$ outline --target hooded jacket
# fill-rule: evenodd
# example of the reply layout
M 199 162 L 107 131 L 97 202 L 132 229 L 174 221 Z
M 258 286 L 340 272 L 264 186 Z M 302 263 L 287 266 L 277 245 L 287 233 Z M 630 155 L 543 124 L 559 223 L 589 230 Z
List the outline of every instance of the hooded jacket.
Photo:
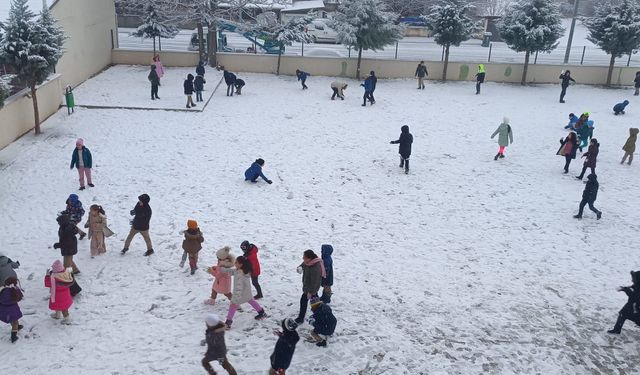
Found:
M 599 187 L 599 184 L 597 180 L 597 176 L 594 174 L 589 174 L 587 177 L 588 180 L 583 191 L 582 198 L 587 200 L 587 202 L 593 203 L 597 199 L 597 195 Z
M 347 85 L 347 83 L 339 81 L 335 81 L 331 83 L 330 87 L 337 90 L 340 97 L 343 97 L 344 95 L 343 91 L 346 89 Z
M 324 303 L 320 303 L 319 307 L 312 308 L 313 315 L 312 315 L 314 331 L 315 333 L 328 336 L 333 335 L 337 324 L 337 320 L 333 314 L 331 307 Z
M 628 102 L 630 101 L 626 100 L 613 106 L 613 110 L 616 114 L 624 111 L 626 106 L 630 103 Z
M 506 117 L 496 130 L 491 136 L 492 140 L 498 133 L 499 135 L 498 142 L 499 146 L 504 147 L 508 146 L 511 143 L 513 143 L 513 133 Z
M 364 81 L 362 85 L 364 88 L 366 93 L 367 92 L 371 92 L 374 90 L 374 86 L 372 76 L 368 76 Z
M 570 81 L 576 82 L 570 75 L 570 73 L 566 72 L 559 76 L 559 79 L 561 79 L 561 86 L 565 88 L 569 86 Z
M 132 221 L 132 227 L 134 230 L 143 231 L 149 230 L 149 223 L 152 215 L 152 211 L 149 205 L 150 198 L 147 194 L 143 194 L 138 197 L 139 201 L 143 203 L 141 206 L 138 202 L 130 214 L 135 216 Z
M 228 86 L 230 85 L 234 85 L 237 79 L 235 74 L 230 72 L 226 70 L 224 70 L 223 74 L 225 82 Z
M 226 330 L 224 323 L 220 323 L 212 327 L 208 327 L 205 333 L 206 337 L 207 347 L 206 358 L 210 360 L 215 360 L 220 359 L 226 357 L 227 351 L 224 335 Z
M 197 75 L 201 75 L 204 76 L 205 74 L 205 68 L 203 62 L 199 62 L 195 70 Z
M 404 158 L 410 158 L 411 153 L 413 138 L 412 134 L 410 134 L 408 125 L 401 126 L 401 134 L 398 140 L 390 142 L 393 144 L 399 144 L 399 154 Z
M 304 262 L 301 264 L 303 271 L 303 293 L 312 294 L 312 295 L 317 294 L 320 288 L 322 280 L 322 268 L 320 263 L 316 263 L 308 267 Z
M 224 273 L 229 274 L 233 276 L 233 290 L 232 294 L 231 303 L 240 305 L 241 304 L 248 302 L 253 299 L 252 291 L 251 286 L 251 273 L 245 274 L 242 269 L 230 268 L 225 268 L 223 267 L 219 269 Z
M 284 369 L 286 370 L 290 366 L 296 345 L 300 338 L 298 334 L 294 329 L 290 331 L 285 328 L 282 324 L 283 332 L 278 339 L 273 353 L 270 357 L 271 363 L 271 368 L 275 370 Z
M 152 85 L 159 85 L 160 79 L 160 78 L 157 72 L 157 68 L 156 65 L 151 65 L 151 70 L 148 76 L 148 80 L 150 81 Z
M 308 73 L 303 71 L 297 70 L 296 74 L 298 82 L 302 80 L 303 82 L 311 75 Z
M 620 311 L 620 315 L 628 316 L 632 314 L 640 314 L 640 271 L 631 272 L 632 275 L 633 285 L 629 287 L 623 287 L 622 290 L 628 297 L 628 301 Z M 640 325 L 640 320 L 635 323 Z
M 64 213 L 68 215 L 70 220 L 73 224 L 77 224 L 82 221 L 82 218 L 85 212 L 81 202 L 80 203 L 79 197 L 75 194 L 70 194 L 66 202 L 67 205 Z
M 92 157 L 91 153 L 88 148 L 87 149 L 84 145 L 82 148 L 82 159 L 84 167 L 85 168 L 92 168 Z M 78 155 L 77 148 L 74 148 L 71 161 L 70 168 L 71 170 L 75 167 L 79 168 L 80 167 Z
M 195 254 L 199 252 L 202 248 L 201 242 L 204 242 L 204 238 L 199 228 L 197 228 L 194 230 L 189 229 L 184 232 L 184 239 L 182 245 L 184 251 L 190 254 Z
M 596 167 L 598 152 L 599 154 L 599 143 L 596 141 L 594 145 L 589 144 L 588 151 L 582 155 L 586 158 L 584 164 L 584 166 L 591 167 L 589 168 L 594 168 Z M 595 138 L 591 140 L 595 140 Z
M 561 145 L 557 153 L 557 155 L 566 156 L 567 154 L 567 148 L 570 148 L 569 154 L 572 159 L 576 159 L 576 152 L 578 147 L 577 136 L 573 132 L 574 136 L 572 140 L 568 135 L 565 139 L 560 140 Z
M 187 95 L 192 95 L 194 91 L 194 87 L 193 83 L 194 77 L 192 74 L 188 74 L 187 78 L 184 82 L 183 84 L 184 90 L 184 94 Z
M 415 76 L 418 77 L 423 78 L 429 75 L 428 74 L 428 73 L 426 65 L 422 64 L 418 64 L 418 65 L 415 72 Z
M 639 130 L 638 128 L 630 128 L 629 131 L 630 135 L 629 137 L 622 148 L 625 151 L 630 153 L 634 153 L 636 148 L 636 143 Z
M 53 247 L 61 250 L 61 256 L 72 256 L 77 254 L 77 239 L 75 235 L 78 231 L 76 225 L 71 222 L 67 214 L 62 214 L 56 218 L 59 225 L 58 234 L 59 238 L 59 242 L 55 243 Z
M 332 259 L 333 247 L 327 244 L 323 244 L 321 247 L 321 255 L 324 265 L 326 276 L 322 278 L 321 286 L 325 287 L 333 285 L 333 263 Z
M 0 254 L 0 287 L 5 284 L 6 279 L 11 278 L 18 278 L 15 269 L 18 269 L 21 263 L 12 261 L 11 259 L 4 255 Z
M 484 64 L 479 64 L 478 67 L 478 71 L 476 75 L 476 78 L 477 82 L 482 83 L 483 83 L 485 78 L 485 73 L 486 75 Z
M 261 274 L 261 270 L 259 261 L 257 253 L 258 253 L 258 248 L 254 244 L 250 244 L 249 248 L 244 254 L 247 259 L 251 265 L 252 269 L 251 276 L 253 277 L 257 277 Z
M 256 162 L 254 162 L 245 172 L 245 181 L 252 181 L 260 177 L 265 181 L 268 181 L 268 179 L 262 172 L 262 166 Z
M 194 87 L 195 91 L 203 91 L 206 81 L 203 76 L 199 74 L 199 75 L 195 77 L 194 82 Z

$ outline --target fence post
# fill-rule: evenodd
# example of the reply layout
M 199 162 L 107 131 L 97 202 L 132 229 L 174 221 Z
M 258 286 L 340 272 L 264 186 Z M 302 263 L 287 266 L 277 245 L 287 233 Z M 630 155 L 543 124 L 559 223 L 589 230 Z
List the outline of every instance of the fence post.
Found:
M 537 50 L 534 58 L 534 66 L 537 62 L 538 52 Z
M 630 51 L 629 56 L 627 63 L 627 65 L 625 66 L 629 67 L 630 63 L 631 56 L 633 52 L 634 51 Z
M 257 36 L 254 36 L 254 54 L 257 54 L 257 47 L 258 49 L 257 40 Z
M 398 55 L 398 41 L 396 41 L 395 52 L 395 58 L 397 61 Z
M 488 62 L 490 62 L 492 49 L 492 42 L 491 44 L 490 42 L 489 47 Z
M 304 42 L 302 42 L 302 46 L 301 53 L 302 57 L 304 57 Z
M 582 56 L 581 59 L 580 63 L 582 66 L 583 62 L 586 49 L 586 46 L 583 46 Z
M 348 49 L 348 58 L 351 58 L 351 46 L 349 46 Z

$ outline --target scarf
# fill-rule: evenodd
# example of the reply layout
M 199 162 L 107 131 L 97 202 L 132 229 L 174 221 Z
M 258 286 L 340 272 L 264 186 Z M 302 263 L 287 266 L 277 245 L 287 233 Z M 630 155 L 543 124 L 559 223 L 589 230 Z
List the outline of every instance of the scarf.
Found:
M 56 302 L 56 280 L 57 278 L 60 282 L 67 283 L 71 283 L 73 280 L 70 274 L 66 271 L 65 272 L 59 273 L 52 273 L 50 274 L 51 286 L 50 288 L 51 302 L 54 303 Z
M 321 273 L 322 278 L 326 278 L 326 273 L 323 261 L 320 257 L 319 257 L 306 262 L 308 261 L 304 261 L 304 264 L 308 267 L 310 267 L 316 264 L 316 263 L 320 263 Z

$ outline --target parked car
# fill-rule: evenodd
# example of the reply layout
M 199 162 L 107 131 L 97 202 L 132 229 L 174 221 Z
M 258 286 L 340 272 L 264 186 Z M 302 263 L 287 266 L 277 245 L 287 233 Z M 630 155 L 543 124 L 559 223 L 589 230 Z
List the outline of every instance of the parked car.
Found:
M 398 19 L 399 22 L 408 26 L 417 26 L 422 27 L 426 26 L 425 20 L 423 18 L 419 17 L 402 17 Z
M 345 54 L 339 51 L 328 48 L 314 48 L 309 50 L 305 50 L 304 56 L 316 57 L 336 57 L 341 58 L 346 57 Z
M 338 33 L 327 25 L 328 19 L 315 19 L 307 26 L 306 31 L 311 36 L 313 43 L 338 43 Z

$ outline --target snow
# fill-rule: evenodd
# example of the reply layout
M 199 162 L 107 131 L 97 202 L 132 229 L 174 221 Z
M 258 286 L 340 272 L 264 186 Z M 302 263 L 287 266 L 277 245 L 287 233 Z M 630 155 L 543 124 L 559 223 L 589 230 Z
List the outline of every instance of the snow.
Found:
M 0 3 L 0 21 L 4 22 L 8 18 L 11 5 L 11 0 L 2 0 Z M 38 15 L 43 7 L 43 0 L 29 0 L 27 2 L 30 10 L 35 14 Z M 44 0 L 50 6 L 52 2 L 51 0 Z
M 640 330 L 629 322 L 620 336 L 607 336 L 626 297 L 614 288 L 630 284 L 629 270 L 638 268 L 636 235 L 640 215 L 634 192 L 640 188 L 639 165 L 618 165 L 629 127 L 639 122 L 638 100 L 628 91 L 571 85 L 564 104 L 558 104 L 558 85 L 527 86 L 486 83 L 480 96 L 471 82 L 428 83 L 425 91 L 417 91 L 413 80 L 379 80 L 374 107 L 361 108 L 362 89 L 350 79 L 345 101 L 329 101 L 331 77 L 310 77 L 304 92 L 294 77 L 242 74 L 247 83 L 242 96 L 227 97 L 220 88 L 203 113 L 79 108 L 69 117 L 64 108 L 44 123 L 42 137 L 28 134 L 0 152 L 1 250 L 22 264 L 18 274 L 26 291 L 22 306 L 25 328 L 16 344 L 9 343 L 9 327 L 1 325 L 0 363 L 11 363 L 15 374 L 100 374 L 200 374 L 205 315 L 212 311 L 225 316 L 229 303 L 222 297 L 214 307 L 201 303 L 210 293 L 211 278 L 199 270 L 193 277 L 179 267 L 181 231 L 189 218 L 198 220 L 206 238 L 199 267 L 212 265 L 217 248 L 230 244 L 238 256 L 240 243 L 247 238 L 257 244 L 262 265 L 263 304 L 270 317 L 257 323 L 247 305 L 226 335 L 230 361 L 241 374 L 265 374 L 276 339 L 271 332 L 282 318 L 296 315 L 302 282 L 295 270 L 305 249 L 319 250 L 322 242 L 334 245 L 335 286 L 332 307 L 338 319 L 337 331 L 325 350 L 300 341 L 289 370 L 291 374 L 374 374 L 635 373 L 640 362 L 637 346 Z M 107 255 L 90 260 L 88 240 L 79 241 L 79 283 L 84 289 L 71 310 L 74 325 L 66 327 L 50 318 L 42 276 L 60 253 L 50 247 L 57 239 L 56 217 L 69 193 L 78 193 L 84 205 L 103 204 L 116 236 L 107 240 Z M 573 219 L 584 185 L 573 177 L 582 163 L 576 158 L 567 177 L 561 173 L 564 159 L 555 155 L 569 112 L 590 111 L 601 147 L 597 170 L 601 186 L 596 205 L 604 214 L 599 222 L 589 210 L 581 221 Z M 104 104 L 103 97 L 138 93 L 145 104 L 149 85 L 136 73 L 145 67 L 115 67 L 101 74 L 118 80 L 119 85 L 94 85 L 103 91 L 77 96 L 87 104 Z M 125 257 L 118 254 L 129 228 L 129 213 L 141 192 L 151 195 L 151 237 L 157 254 L 145 259 L 143 240 L 138 236 Z M 93 153 L 95 188 L 77 192 L 77 173 L 67 169 L 76 137 L 82 137 Z M 397 145 L 389 145 L 407 123 L 415 138 L 409 176 L 398 169 Z M 505 160 L 493 161 L 498 145 L 489 137 L 505 115 L 511 118 L 515 144 L 507 148 Z M 274 183 L 245 184 L 242 173 L 257 156 L 266 159 L 265 173 Z M 168 94 L 171 80 L 161 87 L 160 97 L 180 108 L 185 98 Z M 611 107 L 626 97 L 631 101 L 625 116 L 613 117 Z M 167 77 L 182 77 L 185 71 L 168 68 Z
M 324 9 L 325 5 L 323 0 L 309 0 L 305 1 L 294 1 L 292 5 L 288 6 L 281 10 L 281 12 L 298 12 L 302 10 L 320 9 Z

